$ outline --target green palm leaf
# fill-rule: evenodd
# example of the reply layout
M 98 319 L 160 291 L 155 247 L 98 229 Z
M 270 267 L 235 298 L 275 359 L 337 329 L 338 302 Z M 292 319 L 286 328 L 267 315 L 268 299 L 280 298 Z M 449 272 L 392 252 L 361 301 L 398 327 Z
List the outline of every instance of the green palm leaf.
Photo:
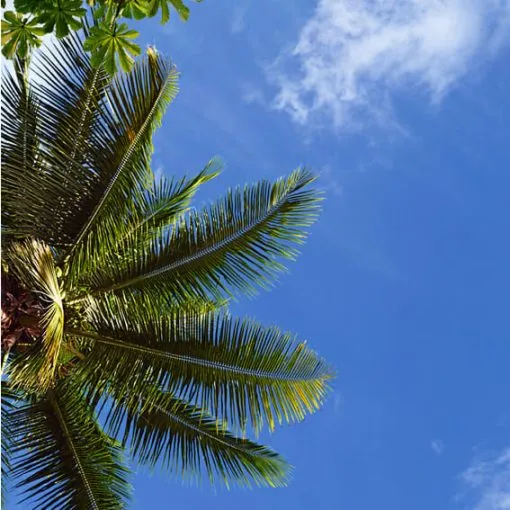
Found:
M 221 201 L 198 211 L 189 206 L 198 187 L 216 175 L 219 167 L 213 160 L 194 178 L 155 182 L 151 169 L 152 135 L 177 90 L 175 68 L 152 50 L 127 73 L 111 77 L 103 65 L 92 66 L 79 37 L 69 35 L 32 60 L 29 75 L 26 60 L 16 60 L 14 74 L 4 73 L 2 144 L 2 348 L 2 372 L 8 381 L 2 404 L 4 469 L 34 508 L 121 508 L 129 493 L 120 448 L 129 447 L 136 460 L 150 466 L 165 466 L 171 473 L 197 479 L 199 471 L 228 483 L 280 486 L 287 482 L 288 466 L 274 451 L 246 439 L 244 434 L 285 421 L 298 421 L 322 405 L 332 372 L 322 359 L 291 334 L 247 320 L 232 319 L 225 311 L 226 303 L 239 291 L 252 294 L 260 287 L 268 287 L 283 268 L 283 259 L 293 259 L 318 211 L 319 196 L 309 187 L 315 176 L 301 168 L 275 183 L 264 182 L 231 191 Z
M 278 261 L 278 257 L 293 259 L 297 252 L 293 245 L 301 243 L 305 237 L 302 227 L 310 225 L 316 217 L 318 197 L 316 193 L 305 188 L 315 179 L 307 170 L 297 170 L 286 179 L 282 179 L 273 184 L 266 182 L 232 191 L 223 200 L 200 212 L 192 211 L 168 233 L 164 233 L 140 257 L 134 258 L 125 265 L 117 266 L 110 260 L 101 270 L 89 275 L 89 284 L 92 295 L 136 289 L 166 293 L 186 299 L 191 296 L 217 296 L 231 295 L 231 287 L 252 294 L 255 290 L 254 282 L 263 287 L 267 287 L 273 277 L 285 267 Z
M 6 484 L 11 475 L 12 465 L 11 461 L 12 451 L 12 436 L 13 430 L 12 413 L 16 406 L 16 402 L 20 397 L 19 391 L 13 390 L 7 382 L 2 380 L 1 383 L 1 426 L 2 426 L 1 441 L 1 506 L 5 507 Z
M 72 216 L 86 204 L 96 179 L 94 170 L 90 164 L 94 151 L 102 153 L 104 149 L 104 124 L 98 120 L 108 116 L 102 105 L 107 80 L 104 71 L 91 69 L 77 37 L 70 37 L 61 41 L 56 49 L 42 52 L 31 67 L 32 74 L 36 79 L 28 84 L 5 72 L 3 80 L 9 91 L 2 95 L 2 108 L 11 114 L 13 121 L 6 123 L 2 130 L 3 170 L 3 194 L 9 213 L 16 212 L 16 228 L 9 228 L 21 237 L 31 235 L 57 246 L 67 243 L 76 226 Z M 70 68 L 76 69 L 73 73 L 68 72 Z
M 75 235 L 70 252 L 73 256 L 73 263 L 79 266 L 89 254 L 95 255 L 99 249 L 99 245 L 110 240 L 113 232 L 117 232 L 120 217 L 124 217 L 130 201 L 126 199 L 147 176 L 153 130 L 160 125 L 162 115 L 177 93 L 177 74 L 174 67 L 153 52 L 148 57 L 136 63 L 130 74 L 116 76 L 107 92 L 107 100 L 111 110 L 111 114 L 115 120 L 111 127 L 114 138 L 109 149 L 102 153 L 95 153 L 94 167 L 99 170 L 98 180 L 90 200 L 85 205 L 81 213 L 74 216 L 80 228 Z
M 110 262 L 108 255 L 112 253 L 116 254 L 116 265 L 121 265 L 132 258 L 133 253 L 146 251 L 155 238 L 178 221 L 181 215 L 188 210 L 192 199 L 199 187 L 218 175 L 221 166 L 217 160 L 211 160 L 201 172 L 191 179 L 169 180 L 162 178 L 157 182 L 153 181 L 148 188 L 144 187 L 134 193 L 132 205 L 126 217 L 118 215 L 116 225 L 112 225 L 107 238 L 95 244 L 100 251 L 93 253 L 89 251 L 81 266 L 77 266 L 81 274 L 72 275 L 77 281 L 84 275 Z
M 274 487 L 286 485 L 289 473 L 289 466 L 277 453 L 252 441 L 235 437 L 213 417 L 204 411 L 181 400 L 172 397 L 171 394 L 155 390 L 157 403 L 150 407 L 134 409 L 122 405 L 122 401 L 117 401 L 117 405 L 111 408 L 106 420 L 115 435 L 122 435 L 124 444 L 129 446 L 133 457 L 140 463 L 151 467 L 162 466 L 168 474 L 195 481 L 200 481 L 202 472 L 206 472 L 212 484 L 218 479 L 227 485 L 232 481 L 239 485 L 249 486 L 253 483 L 259 486 L 270 486 Z M 137 396 L 143 397 L 143 393 Z
M 104 374 L 108 374 L 108 380 L 122 392 L 144 387 L 147 375 L 151 374 L 158 385 L 169 387 L 175 395 L 206 409 L 245 432 L 248 419 L 255 431 L 259 432 L 265 421 L 272 430 L 277 422 L 302 420 L 305 415 L 319 408 L 327 392 L 331 371 L 321 358 L 287 333 L 283 333 L 276 328 L 267 328 L 249 320 L 234 320 L 227 315 L 210 312 L 194 315 L 176 311 L 171 317 L 158 317 L 149 309 L 122 309 L 109 305 L 99 305 L 89 320 L 95 331 L 67 330 L 68 334 L 91 340 L 93 345 L 89 357 L 91 363 L 84 367 L 86 384 L 94 386 L 100 384 Z
M 59 510 L 63 508 L 112 509 L 122 508 L 129 495 L 129 485 L 126 479 L 126 470 L 122 464 L 122 458 L 118 448 L 110 438 L 99 428 L 86 403 L 79 394 L 65 390 L 61 384 L 41 397 L 32 397 L 24 404 L 12 412 L 13 474 L 19 478 L 17 485 L 33 503 L 35 508 Z
M 27 62 L 16 58 L 14 62 L 15 74 L 3 73 L 2 86 L 2 112 L 11 120 L 2 126 L 2 234 L 8 238 L 15 237 L 25 237 L 33 233 L 38 222 L 37 211 L 41 205 L 40 193 L 33 195 L 31 188 L 27 184 L 38 165 L 37 161 L 38 143 L 37 136 L 38 112 L 37 103 L 32 90 L 27 80 Z M 32 211 L 26 205 L 27 200 L 32 203 Z

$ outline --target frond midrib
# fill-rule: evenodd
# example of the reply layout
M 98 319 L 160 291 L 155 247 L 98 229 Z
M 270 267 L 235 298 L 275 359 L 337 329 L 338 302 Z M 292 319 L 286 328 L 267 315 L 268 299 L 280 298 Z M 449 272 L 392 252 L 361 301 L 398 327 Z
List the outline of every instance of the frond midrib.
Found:
M 70 329 L 66 329 L 66 333 L 70 335 L 79 336 L 92 339 L 101 344 L 151 355 L 163 358 L 210 368 L 224 372 L 231 373 L 257 379 L 264 379 L 276 382 L 301 383 L 306 383 L 314 380 L 327 379 L 327 374 L 318 374 L 314 377 L 306 378 L 286 375 L 264 370 L 249 369 L 215 361 L 210 361 L 190 356 L 166 352 L 148 347 L 133 344 L 93 332 Z
M 212 434 L 192 423 L 184 418 L 180 417 L 176 414 L 169 411 L 156 404 L 155 403 L 154 408 L 172 420 L 187 428 L 191 429 L 199 435 L 204 436 L 213 441 L 227 447 L 227 448 L 235 450 L 245 455 L 264 458 L 266 456 L 256 451 L 249 450 L 241 447 L 233 441 L 229 441 L 222 437 Z
M 168 73 L 158 94 L 142 125 L 129 145 L 115 173 L 112 177 L 101 198 L 90 215 L 87 221 L 81 230 L 68 253 L 72 254 L 83 239 L 96 219 L 100 211 L 107 199 L 120 174 L 128 162 L 136 147 L 146 132 L 156 110 L 165 94 L 175 78 L 175 73 L 172 68 Z
M 181 259 L 145 274 L 118 284 L 115 284 L 103 289 L 94 290 L 91 294 L 94 295 L 116 291 L 134 285 L 141 281 L 149 280 L 161 274 L 169 272 L 196 261 L 219 251 L 232 242 L 241 238 L 248 233 L 269 220 L 287 201 L 289 194 L 286 194 L 281 198 L 268 210 L 259 218 L 250 223 L 238 231 L 231 234 L 218 242 L 199 250 L 195 253 L 184 257 Z
M 81 114 L 80 121 L 74 143 L 71 153 L 70 159 L 74 161 L 78 147 L 79 141 L 82 134 L 83 129 L 85 125 L 87 113 L 89 112 L 89 106 L 92 99 L 93 95 L 96 90 L 96 83 L 99 77 L 101 71 L 101 67 L 97 67 L 94 71 L 92 82 L 88 88 L 87 92 L 88 92 L 86 100 Z
M 52 389 L 48 393 L 50 402 L 56 413 L 57 418 L 64 432 L 65 439 L 70 449 L 76 463 L 80 477 L 82 480 L 85 487 L 88 498 L 94 510 L 100 510 L 86 474 L 79 457 L 66 421 L 63 415 L 57 398 Z

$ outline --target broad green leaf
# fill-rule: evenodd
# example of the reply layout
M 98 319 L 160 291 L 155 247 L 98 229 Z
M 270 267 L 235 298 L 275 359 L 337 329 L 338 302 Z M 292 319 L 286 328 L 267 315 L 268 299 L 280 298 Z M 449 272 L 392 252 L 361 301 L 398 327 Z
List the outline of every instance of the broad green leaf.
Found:
M 172 5 L 182 20 L 185 21 L 189 18 L 189 8 L 185 6 L 182 0 L 149 0 L 149 16 L 155 16 L 161 9 L 161 24 L 164 24 L 168 22 L 170 16 L 169 5 Z
M 170 0 L 170 2 L 182 20 L 185 21 L 189 18 L 189 7 L 185 6 L 182 0 Z
M 17 12 L 27 14 L 38 14 L 41 10 L 46 8 L 52 2 L 45 0 L 14 0 L 14 7 Z
M 124 5 L 122 13 L 124 17 L 139 20 L 144 18 L 148 16 L 149 10 L 150 0 L 128 0 Z
M 130 29 L 126 23 L 114 23 L 111 27 L 107 22 L 103 22 L 96 26 L 92 27 L 89 35 L 84 42 L 84 47 L 86 51 L 92 51 L 92 57 L 91 62 L 94 67 L 104 65 L 105 69 L 112 75 L 117 72 L 119 62 L 123 71 L 128 72 L 133 67 L 134 61 L 133 56 L 139 56 L 141 51 L 140 46 L 131 41 L 139 35 L 137 31 Z
M 36 47 L 40 46 L 42 41 L 40 36 L 44 35 L 45 31 L 38 23 L 36 19 L 31 19 L 20 14 L 10 11 L 4 12 L 4 19 L 1 23 L 1 31 L 2 53 L 7 58 L 13 58 L 17 56 L 22 59 L 27 58 L 30 49 Z
M 53 2 L 44 6 L 40 15 L 36 18 L 38 22 L 44 25 L 44 29 L 48 33 L 55 31 L 57 38 L 62 38 L 68 35 L 72 29 L 74 31 L 81 29 L 82 25 L 81 19 L 86 13 L 86 9 L 82 8 L 82 4 L 81 0 L 68 0 L 65 2 Z

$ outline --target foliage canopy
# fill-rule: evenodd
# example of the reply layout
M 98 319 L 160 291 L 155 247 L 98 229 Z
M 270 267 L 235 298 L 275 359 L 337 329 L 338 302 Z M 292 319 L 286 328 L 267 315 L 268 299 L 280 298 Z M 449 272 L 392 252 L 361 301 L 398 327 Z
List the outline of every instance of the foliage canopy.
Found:
M 150 167 L 153 134 L 177 92 L 177 74 L 174 67 L 154 50 L 132 64 L 130 73 L 119 72 L 112 79 L 107 63 L 94 62 L 78 37 L 71 35 L 43 51 L 30 63 L 35 81 L 28 80 L 26 59 L 15 58 L 15 73 L 4 73 L 2 92 L 4 123 L 2 131 L 2 370 L 3 481 L 9 477 L 36 508 L 118 508 L 124 506 L 130 494 L 124 451 L 145 466 L 158 466 L 181 478 L 198 479 L 202 473 L 229 484 L 281 486 L 287 482 L 290 467 L 278 453 L 245 437 L 280 423 L 298 421 L 322 405 L 332 372 L 319 356 L 291 334 L 244 319 L 231 318 L 225 305 L 234 296 L 270 286 L 286 259 L 292 259 L 317 214 L 319 197 L 310 186 L 315 176 L 300 168 L 285 178 L 229 190 L 224 197 L 206 208 L 190 209 L 190 203 L 198 188 L 219 173 L 219 163 L 212 159 L 201 172 L 189 178 L 155 180 Z
M 140 46 L 134 41 L 140 33 L 128 27 L 128 22 L 161 15 L 161 24 L 169 22 L 171 9 L 175 11 L 181 20 L 186 21 L 190 13 L 189 8 L 180 0 L 89 0 L 85 1 L 79 0 L 14 0 L 15 11 L 5 11 L 2 23 L 2 52 L 6 58 L 27 58 L 31 49 L 39 47 L 45 34 L 53 34 L 60 39 L 80 30 L 86 26 L 86 15 L 89 8 L 93 26 L 85 42 L 85 48 L 92 53 L 91 64 L 95 67 L 103 65 L 108 73 L 114 74 L 119 67 L 128 72 L 133 66 L 133 56 L 139 55 L 141 51 Z M 5 7 L 5 0 L 2 0 L 2 7 Z

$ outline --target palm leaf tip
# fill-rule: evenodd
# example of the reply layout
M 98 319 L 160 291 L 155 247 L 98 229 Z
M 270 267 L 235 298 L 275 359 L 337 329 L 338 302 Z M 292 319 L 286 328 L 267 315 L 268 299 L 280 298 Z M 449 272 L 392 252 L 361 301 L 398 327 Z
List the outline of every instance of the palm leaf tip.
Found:
M 135 292 L 143 288 L 145 292 L 166 293 L 174 298 L 206 297 L 212 295 L 216 297 L 231 296 L 236 289 L 252 295 L 258 287 L 267 288 L 280 272 L 285 269 L 280 259 L 293 259 L 297 254 L 296 246 L 302 243 L 306 236 L 306 229 L 317 219 L 320 197 L 316 191 L 306 187 L 316 178 L 307 169 L 298 169 L 287 178 L 272 184 L 266 181 L 240 189 L 231 190 L 224 199 L 201 211 L 191 211 L 170 231 L 155 239 L 150 251 L 145 253 L 143 259 L 135 259 L 120 267 L 112 260 L 89 277 L 93 294 L 98 295 L 110 292 Z
M 264 486 L 277 487 L 286 485 L 291 468 L 281 456 L 269 448 L 258 444 L 250 440 L 236 437 L 206 411 L 176 398 L 170 393 L 152 389 L 153 397 L 157 394 L 157 403 L 138 411 L 129 405 L 125 407 L 118 401 L 119 406 L 107 415 L 106 423 L 114 426 L 113 432 L 117 433 L 120 427 L 124 428 L 124 444 L 129 445 L 134 458 L 142 464 L 152 468 L 158 465 L 164 467 L 166 472 L 191 482 L 201 481 L 200 473 L 206 473 L 210 483 L 220 481 L 228 487 L 230 483 L 242 486 Z M 148 387 L 138 396 L 148 398 Z M 124 398 L 124 405 L 129 399 Z
M 171 316 L 159 317 L 149 307 L 122 309 L 110 300 L 102 304 L 98 303 L 89 318 L 96 331 L 67 331 L 94 343 L 89 357 L 100 371 L 91 374 L 84 366 L 85 373 L 94 380 L 107 372 L 120 393 L 144 386 L 144 375 L 150 369 L 158 385 L 172 388 L 173 392 L 186 400 L 193 401 L 205 409 L 214 410 L 215 414 L 244 433 L 249 422 L 257 434 L 266 423 L 272 431 L 277 423 L 300 421 L 320 408 L 328 392 L 333 370 L 313 351 L 307 348 L 305 342 L 297 342 L 292 334 L 282 332 L 276 327 L 265 327 L 249 319 L 237 320 L 222 312 L 185 313 L 181 310 L 173 311 Z

